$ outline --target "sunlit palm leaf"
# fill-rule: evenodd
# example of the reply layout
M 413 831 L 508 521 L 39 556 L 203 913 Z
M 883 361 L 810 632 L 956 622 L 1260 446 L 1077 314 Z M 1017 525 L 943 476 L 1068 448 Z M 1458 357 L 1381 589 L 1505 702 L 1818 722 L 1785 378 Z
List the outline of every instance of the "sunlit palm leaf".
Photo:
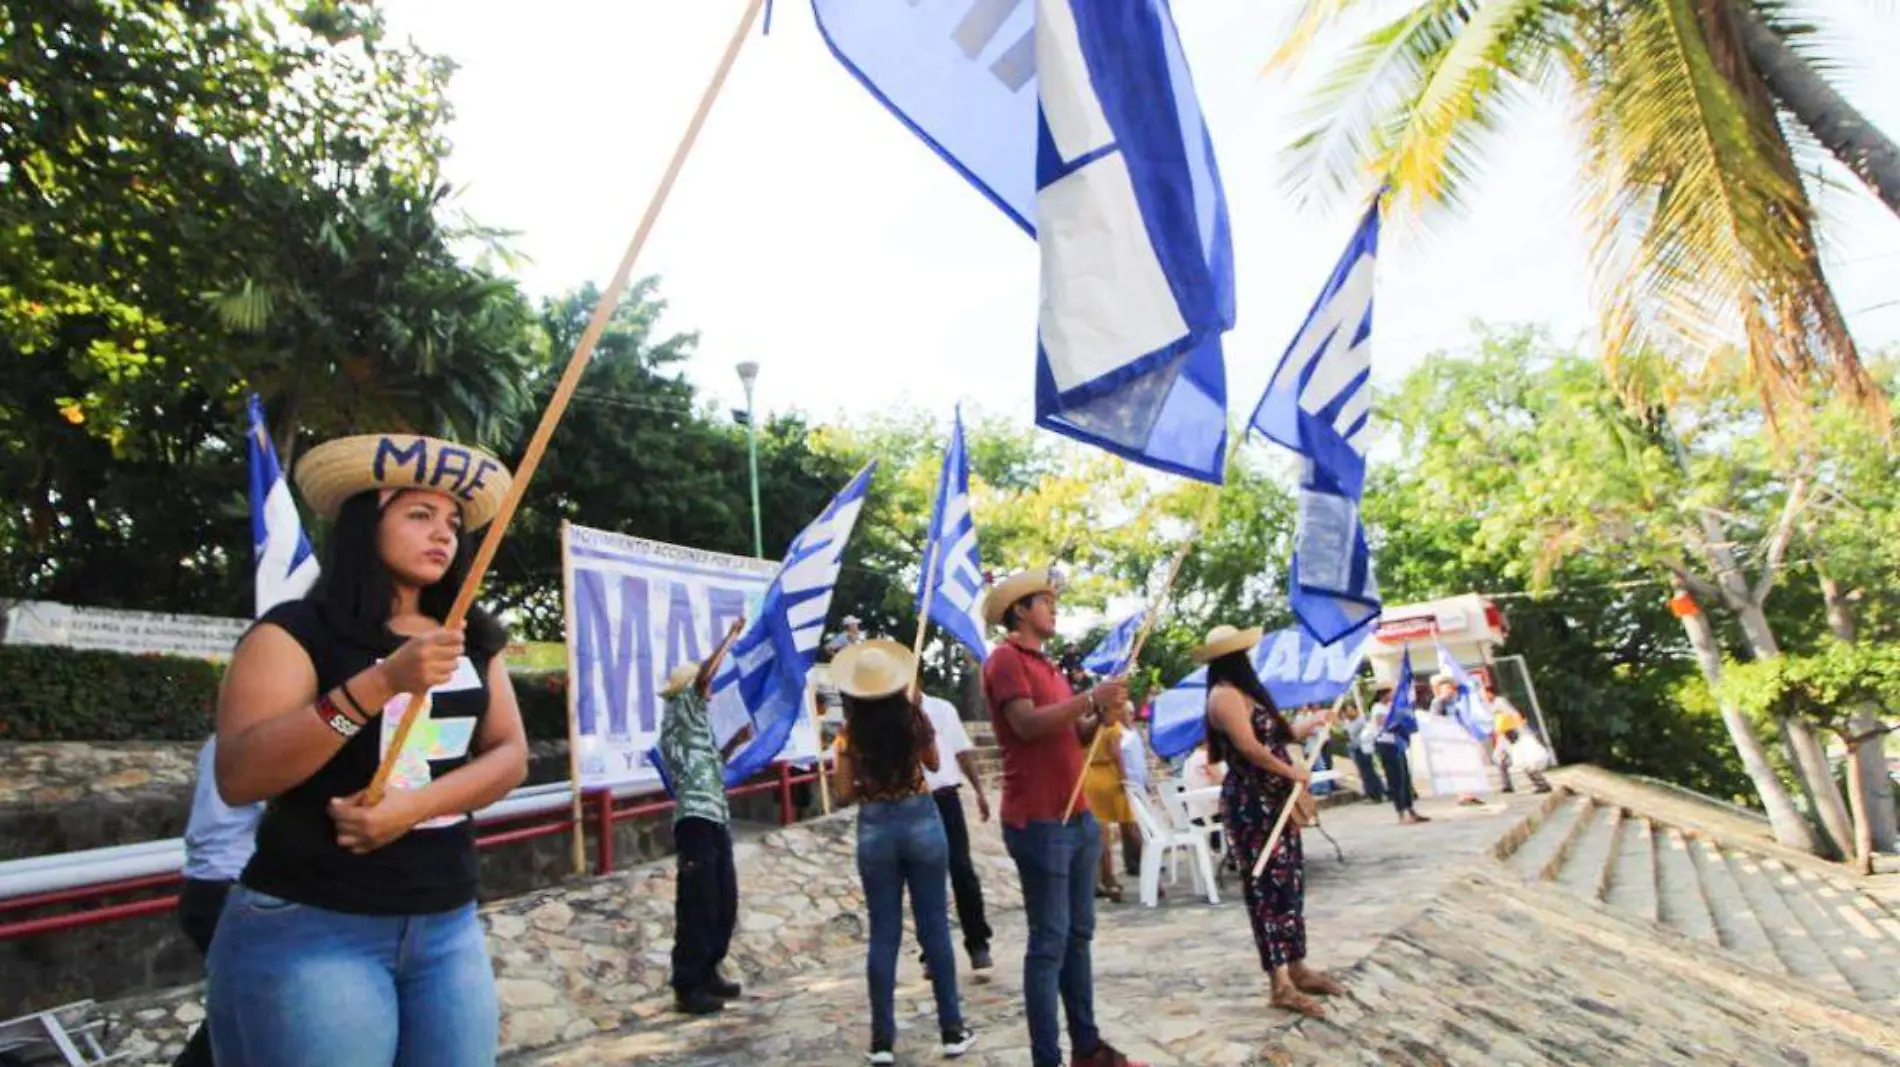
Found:
M 247 278 L 232 290 L 202 293 L 202 299 L 209 305 L 223 327 L 236 333 L 253 334 L 262 333 L 269 325 L 275 305 L 275 296 L 270 288 L 260 285 Z

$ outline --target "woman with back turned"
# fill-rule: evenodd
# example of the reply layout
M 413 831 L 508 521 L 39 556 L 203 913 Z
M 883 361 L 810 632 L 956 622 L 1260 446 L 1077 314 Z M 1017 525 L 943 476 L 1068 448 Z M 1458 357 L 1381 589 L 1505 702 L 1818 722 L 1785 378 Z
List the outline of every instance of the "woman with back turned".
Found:
M 216 780 L 226 803 L 268 801 L 253 856 L 229 897 L 208 960 L 208 1008 L 215 1059 L 222 1067 L 477 1067 L 496 1062 L 499 1018 L 492 971 L 475 905 L 477 866 L 469 813 L 500 799 L 525 778 L 527 749 L 518 707 L 500 654 L 506 633 L 479 608 L 457 629 L 443 624 L 470 565 L 473 533 L 495 517 L 510 477 L 497 461 L 477 451 L 425 437 L 391 434 L 345 438 L 311 450 L 297 467 L 296 484 L 317 515 L 334 518 L 321 577 L 310 595 L 267 611 L 238 644 L 219 695 Z M 426 694 L 380 801 L 365 795 L 413 693 Z
M 856 642 L 837 653 L 831 664 L 832 680 L 841 692 L 845 720 L 835 768 L 839 798 L 859 801 L 857 860 L 870 919 L 867 977 L 872 1015 L 871 1064 L 895 1064 L 895 978 L 902 931 L 902 899 L 908 885 L 916 929 L 934 989 L 944 1056 L 958 1058 L 974 1045 L 975 1035 L 962 1019 L 948 915 L 949 844 L 934 799 L 927 789 L 923 771 L 938 769 L 934 730 L 911 694 L 918 667 L 908 648 L 886 639 Z
M 1193 655 L 1194 661 L 1208 665 L 1207 730 L 1210 760 L 1230 765 L 1222 786 L 1223 827 L 1240 867 L 1249 917 L 1263 966 L 1271 978 L 1271 1004 L 1315 1018 L 1324 1018 L 1323 1008 L 1308 994 L 1341 995 L 1345 990 L 1331 978 L 1306 966 L 1306 935 L 1303 915 L 1304 867 L 1300 829 L 1290 817 L 1264 871 L 1256 878 L 1253 869 L 1281 812 L 1291 798 L 1294 783 L 1310 783 L 1310 773 L 1289 754 L 1305 734 L 1324 728 L 1325 718 L 1296 728 L 1282 716 L 1255 672 L 1248 653 L 1261 640 L 1262 630 L 1217 626 Z

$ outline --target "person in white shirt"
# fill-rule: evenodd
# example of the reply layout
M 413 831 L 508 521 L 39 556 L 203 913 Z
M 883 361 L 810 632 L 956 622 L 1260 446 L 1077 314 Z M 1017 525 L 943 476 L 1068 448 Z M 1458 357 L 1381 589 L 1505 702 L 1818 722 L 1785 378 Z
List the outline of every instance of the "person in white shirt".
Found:
M 1147 747 L 1136 724 L 1130 723 L 1122 731 L 1119 754 L 1124 784 L 1134 786 L 1145 801 L 1149 796 L 1149 759 Z M 1139 826 L 1125 826 L 1121 830 L 1121 844 L 1126 875 L 1139 877 L 1143 843 Z
M 197 756 L 194 792 L 185 835 L 184 885 L 179 900 L 179 920 L 184 932 L 204 956 L 208 954 L 228 892 L 238 879 L 254 851 L 256 830 L 264 810 L 263 802 L 232 807 L 224 803 L 217 790 L 215 778 L 216 736 L 205 743 Z M 191 1035 L 173 1067 L 211 1067 L 214 1063 L 208 1027 L 201 1026 Z
M 988 822 L 991 816 L 988 800 L 971 753 L 973 747 L 955 706 L 945 699 L 927 695 L 922 698 L 923 708 L 934 729 L 939 768 L 935 771 L 925 770 L 925 782 L 935 799 L 949 844 L 949 871 L 958 918 L 973 972 L 991 969 L 990 941 L 993 933 L 987 924 L 980 880 L 971 858 L 969 834 L 961 797 L 961 789 L 966 777 L 973 791 L 980 820 Z
M 1358 770 L 1366 799 L 1375 804 L 1383 804 L 1386 798 L 1384 783 L 1377 766 L 1377 735 L 1382 726 L 1383 710 L 1380 714 L 1381 725 L 1375 725 L 1372 716 L 1361 713 L 1355 705 L 1348 705 L 1345 710 L 1346 717 L 1344 726 L 1348 736 L 1348 746 L 1353 760 Z

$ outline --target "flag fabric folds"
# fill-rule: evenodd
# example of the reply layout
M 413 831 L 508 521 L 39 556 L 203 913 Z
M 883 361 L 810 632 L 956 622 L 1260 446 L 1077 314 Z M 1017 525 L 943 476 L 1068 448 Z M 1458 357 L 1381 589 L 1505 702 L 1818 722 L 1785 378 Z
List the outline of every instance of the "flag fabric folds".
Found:
M 1365 478 L 1365 455 L 1371 399 L 1370 356 L 1375 266 L 1379 234 L 1379 202 L 1375 199 L 1304 323 L 1273 374 L 1251 420 L 1252 429 L 1303 457 L 1295 545 L 1290 573 L 1290 604 L 1298 622 L 1323 643 L 1332 643 L 1373 623 L 1382 609 L 1366 533 L 1359 509 Z
M 267 429 L 262 403 L 254 393 L 248 399 L 249 432 L 246 437 L 250 476 L 250 506 L 256 568 L 254 580 L 254 614 L 260 617 L 279 603 L 302 597 L 315 581 L 319 569 Z
M 986 658 L 988 649 L 982 612 L 985 584 L 971 506 L 967 450 L 959 408 L 944 459 L 926 542 L 926 566 L 919 578 L 916 612 L 921 619 L 926 616 L 967 648 L 980 663 Z
M 1494 721 L 1494 714 L 1485 700 L 1481 688 L 1466 670 L 1441 642 L 1437 644 L 1440 670 L 1450 675 L 1458 688 L 1458 696 L 1454 705 L 1456 717 L 1460 723 L 1473 738 L 1480 741 L 1488 740 L 1492 732 Z
M 1399 670 L 1394 684 L 1393 695 L 1379 739 L 1392 741 L 1402 746 L 1408 745 L 1418 728 L 1415 697 L 1415 678 L 1408 648 L 1403 651 Z
M 1330 702 L 1347 690 L 1362 663 L 1370 640 L 1369 635 L 1325 647 L 1297 626 L 1267 634 L 1249 657 L 1276 705 L 1283 709 Z M 1165 759 L 1179 756 L 1199 744 L 1205 736 L 1206 670 L 1204 666 L 1155 698 L 1150 746 Z
M 1037 424 L 1158 469 L 1216 483 L 1222 481 L 1227 440 L 1225 371 L 1220 336 L 1234 325 L 1233 255 L 1226 204 L 1213 149 L 1167 0 L 939 0 L 911 3 L 813 0 L 818 25 L 832 51 L 872 94 L 1018 225 L 1038 239 L 1042 276 L 1036 381 Z
M 1093 674 L 1105 676 L 1118 676 L 1124 674 L 1129 666 L 1128 659 L 1136 636 L 1139 632 L 1147 613 L 1143 610 L 1125 618 L 1112 627 L 1104 637 L 1081 661 L 1083 668 Z
M 876 462 L 867 465 L 793 541 L 746 631 L 736 640 L 712 680 L 709 711 L 722 745 L 736 732 L 720 725 L 749 721 L 755 736 L 733 756 L 726 769 L 727 785 L 739 784 L 778 757 L 805 707 L 807 675 L 814 664 L 848 541 L 865 502 Z

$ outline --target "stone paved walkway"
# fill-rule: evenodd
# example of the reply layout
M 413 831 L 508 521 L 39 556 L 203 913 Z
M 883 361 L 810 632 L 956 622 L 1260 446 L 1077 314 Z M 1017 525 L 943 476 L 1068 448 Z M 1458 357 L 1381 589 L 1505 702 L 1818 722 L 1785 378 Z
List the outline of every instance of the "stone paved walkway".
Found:
M 1192 883 L 1185 869 L 1172 897 L 1152 911 L 1133 904 L 1101 907 L 1095 944 L 1096 1000 L 1102 1031 L 1129 1054 L 1167 1065 L 1249 1064 L 1293 1019 L 1266 1006 L 1267 982 L 1258 965 L 1236 879 L 1224 880 L 1220 906 L 1187 897 Z M 1325 824 L 1347 852 L 1347 866 L 1341 866 L 1323 837 L 1307 834 L 1309 938 L 1315 966 L 1342 971 L 1361 963 L 1384 938 L 1420 915 L 1427 904 L 1485 858 L 1492 843 L 1530 804 L 1525 797 L 1514 804 L 1457 809 L 1447 801 L 1427 802 L 1428 826 L 1399 826 L 1389 807 L 1358 804 L 1327 811 Z M 543 1067 L 633 1063 L 669 1067 L 757 1064 L 841 1065 L 861 1063 L 869 1038 L 861 945 L 830 957 L 826 966 L 755 990 L 721 1017 L 693 1021 L 669 1013 L 664 998 L 652 998 L 635 1009 L 645 1020 L 617 1034 L 588 1039 L 522 1061 Z M 981 1033 L 978 1048 L 961 1062 L 984 1067 L 1029 1064 L 1020 992 L 1025 929 L 1019 909 L 995 915 L 997 971 L 962 991 L 966 1016 Z M 900 1063 L 939 1063 L 931 995 L 908 939 L 899 974 Z M 972 822 L 976 833 L 997 833 Z

